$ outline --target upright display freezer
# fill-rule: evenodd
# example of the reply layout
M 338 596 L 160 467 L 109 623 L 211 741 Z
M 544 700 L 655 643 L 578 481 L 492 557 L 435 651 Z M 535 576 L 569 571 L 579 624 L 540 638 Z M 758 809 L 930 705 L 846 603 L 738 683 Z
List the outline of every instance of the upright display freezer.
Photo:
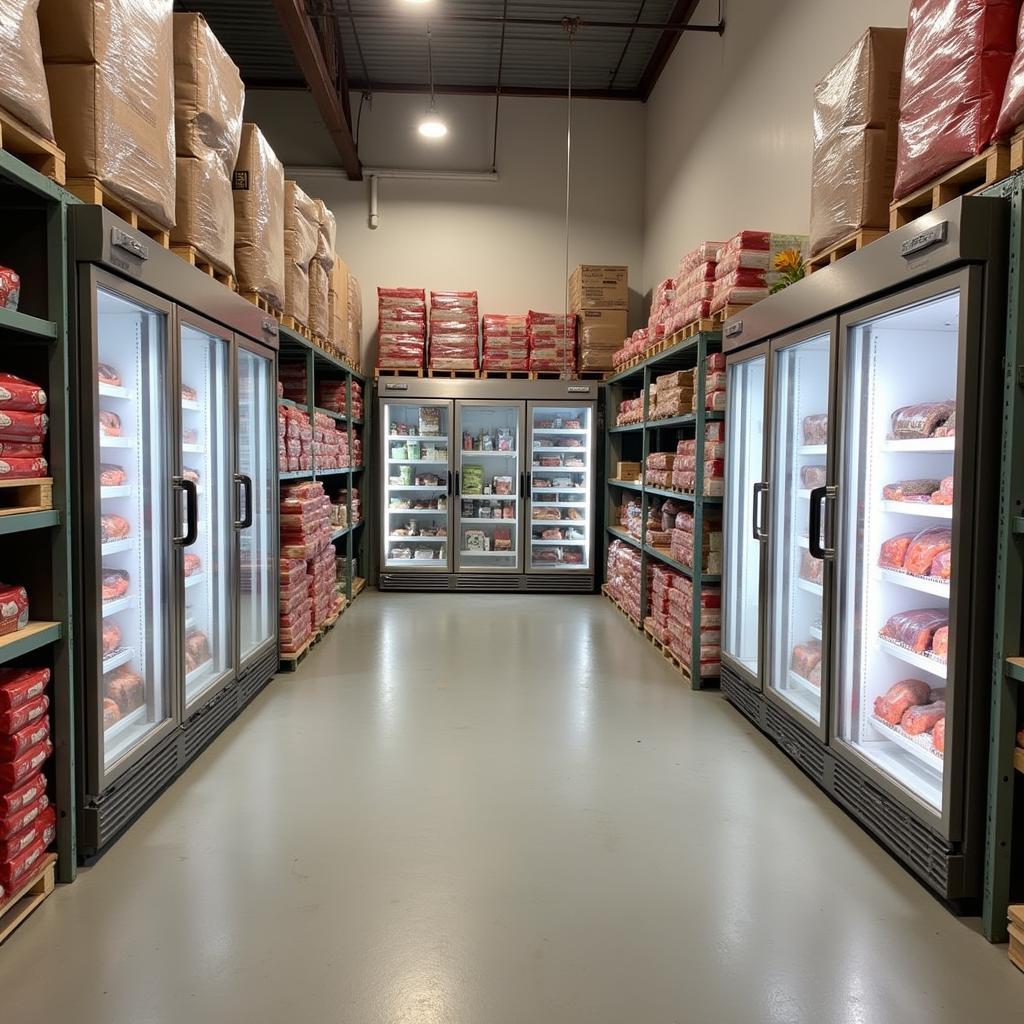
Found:
M 381 589 L 568 591 L 588 592 L 594 590 L 594 447 L 598 386 L 592 382 L 480 380 L 417 380 L 382 377 L 378 384 L 382 474 L 380 584 Z
M 723 688 L 728 698 L 774 739 L 795 761 L 939 895 L 968 902 L 980 896 L 986 738 L 992 633 L 993 568 L 1007 241 L 1006 201 L 992 196 L 958 199 L 727 322 L 724 333 L 730 389 L 726 556 Z M 766 400 L 748 386 L 752 367 L 763 367 L 767 388 L 766 428 L 759 439 L 748 428 Z
M 250 304 L 100 208 L 83 206 L 71 209 L 72 246 L 76 257 L 76 344 L 73 348 L 77 530 L 75 617 L 80 659 L 79 849 L 87 856 L 107 846 L 269 679 L 276 667 L 277 574 L 275 370 L 276 325 Z

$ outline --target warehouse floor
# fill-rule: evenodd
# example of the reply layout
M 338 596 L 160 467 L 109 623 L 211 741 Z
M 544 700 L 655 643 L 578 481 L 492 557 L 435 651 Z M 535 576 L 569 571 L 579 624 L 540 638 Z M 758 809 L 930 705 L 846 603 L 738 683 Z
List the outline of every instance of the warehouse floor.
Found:
M 238 1021 L 315 1024 L 703 1024 L 707 1022 L 954 1022 L 1019 1018 L 1024 978 L 966 922 L 953 918 L 714 693 L 693 694 L 607 602 L 597 597 L 388 596 L 368 593 L 294 675 L 282 675 L 98 864 L 50 898 L 0 951 L 3 1019 L 28 1023 L 66 1019 L 83 1024 L 170 1024 Z

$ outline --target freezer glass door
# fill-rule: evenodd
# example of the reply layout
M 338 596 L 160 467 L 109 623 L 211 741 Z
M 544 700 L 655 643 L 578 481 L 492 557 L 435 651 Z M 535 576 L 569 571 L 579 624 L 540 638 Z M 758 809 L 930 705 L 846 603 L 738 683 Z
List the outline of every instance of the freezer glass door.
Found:
M 591 569 L 594 447 L 593 425 L 593 409 L 589 404 L 580 406 L 530 403 L 528 416 L 530 428 L 530 455 L 528 496 L 529 568 L 535 571 L 578 571 Z
M 171 533 L 169 491 L 171 480 L 168 426 L 171 419 L 166 382 L 168 370 L 168 316 L 99 286 L 96 296 L 96 428 L 99 453 L 99 533 L 101 612 L 99 621 L 102 680 L 103 773 L 108 777 L 144 747 L 163 726 L 177 717 L 171 680 L 176 661 L 171 646 L 173 611 L 169 557 Z
M 947 659 L 952 650 L 949 589 L 959 570 L 959 551 L 953 543 L 957 525 L 957 428 L 960 292 L 954 291 L 855 325 L 848 330 L 844 391 L 839 582 L 839 737 L 881 775 L 939 816 L 944 810 L 944 768 L 954 730 L 946 728 Z
M 234 657 L 229 608 L 233 602 L 233 535 L 232 414 L 229 380 L 230 341 L 183 321 L 180 325 L 181 393 L 181 454 L 182 476 L 186 489 L 195 488 L 197 518 L 183 544 L 184 603 L 183 626 L 183 658 L 186 708 L 194 705 L 232 672 Z
M 771 604 L 769 693 L 776 695 L 818 732 L 824 724 L 823 694 L 827 692 L 827 675 L 823 686 L 823 561 L 820 548 L 810 536 L 810 515 L 813 500 L 820 514 L 827 474 L 831 331 L 779 349 L 773 355 L 772 455 L 770 476 L 769 551 L 772 600 Z
M 758 533 L 764 497 L 759 490 L 765 478 L 764 454 L 765 442 L 764 422 L 767 353 L 741 361 L 729 361 L 727 368 L 728 405 L 726 427 L 726 494 L 724 524 L 725 561 L 724 586 L 725 615 L 722 653 L 746 674 L 753 685 L 760 686 L 760 637 L 762 544 Z
M 384 477 L 383 528 L 384 566 L 391 569 L 413 568 L 446 571 L 449 567 L 449 501 L 451 490 L 451 447 L 453 412 L 451 402 L 385 401 L 382 418 L 385 468 Z
M 238 535 L 239 641 L 241 667 L 263 647 L 275 641 L 275 568 L 274 489 L 273 466 L 276 455 L 275 431 L 276 425 L 273 360 L 239 345 L 238 351 L 238 432 L 237 437 L 239 502 L 236 525 Z
M 458 570 L 521 571 L 519 528 L 521 471 L 520 467 L 523 409 L 522 403 L 503 404 L 480 402 L 458 402 L 457 407 L 457 437 L 461 440 L 457 465 Z

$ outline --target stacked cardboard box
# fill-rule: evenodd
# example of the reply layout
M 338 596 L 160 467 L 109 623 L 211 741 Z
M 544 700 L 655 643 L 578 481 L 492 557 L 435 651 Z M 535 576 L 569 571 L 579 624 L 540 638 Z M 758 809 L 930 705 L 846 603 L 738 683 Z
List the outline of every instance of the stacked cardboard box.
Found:
M 315 252 L 309 264 L 309 285 L 308 326 L 315 340 L 321 345 L 329 343 L 332 331 L 330 299 L 331 275 L 336 257 L 336 219 L 321 199 L 316 199 L 314 204 L 317 216 L 317 243 Z
M 330 273 L 328 300 L 329 341 L 338 355 L 346 358 L 348 354 L 349 304 L 350 295 L 349 288 L 349 271 L 344 261 L 335 253 Z
M 285 273 L 284 313 L 303 327 L 308 327 L 310 304 L 310 264 L 316 254 L 319 242 L 319 213 L 316 203 L 294 181 L 286 180 L 284 195 L 284 239 Z
M 606 372 L 612 370 L 614 354 L 628 334 L 628 268 L 623 266 L 581 265 L 575 269 L 569 280 L 570 311 L 579 318 L 579 369 L 583 372 Z
M 476 370 L 479 366 L 479 318 L 477 293 L 473 291 L 454 292 L 450 291 L 431 291 L 429 319 L 430 336 L 429 349 L 429 364 L 431 368 L 446 370 Z
M 0 6 L 0 107 L 44 139 L 53 141 L 54 135 L 46 77 L 44 69 L 36 0 L 2 0 Z

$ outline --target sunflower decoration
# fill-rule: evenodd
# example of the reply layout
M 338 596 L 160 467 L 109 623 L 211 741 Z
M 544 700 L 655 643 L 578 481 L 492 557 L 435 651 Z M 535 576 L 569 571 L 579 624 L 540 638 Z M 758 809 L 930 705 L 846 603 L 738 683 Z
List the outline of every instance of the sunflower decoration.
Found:
M 782 276 L 772 286 L 770 290 L 772 294 L 782 290 L 805 277 L 806 268 L 801 251 L 797 247 L 783 250 L 776 254 L 773 260 L 773 270 Z

